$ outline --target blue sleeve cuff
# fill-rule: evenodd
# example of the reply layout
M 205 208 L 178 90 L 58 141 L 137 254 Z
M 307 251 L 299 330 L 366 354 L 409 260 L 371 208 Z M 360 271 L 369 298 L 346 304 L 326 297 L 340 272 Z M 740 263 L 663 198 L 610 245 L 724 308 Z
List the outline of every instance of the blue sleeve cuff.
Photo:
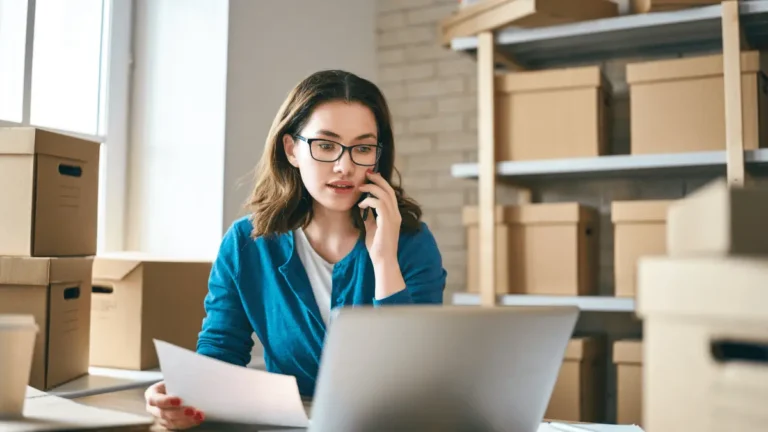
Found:
M 374 298 L 373 306 L 399 305 L 406 304 L 414 304 L 413 299 L 410 293 L 407 288 L 406 288 L 398 292 L 389 296 L 378 300 Z

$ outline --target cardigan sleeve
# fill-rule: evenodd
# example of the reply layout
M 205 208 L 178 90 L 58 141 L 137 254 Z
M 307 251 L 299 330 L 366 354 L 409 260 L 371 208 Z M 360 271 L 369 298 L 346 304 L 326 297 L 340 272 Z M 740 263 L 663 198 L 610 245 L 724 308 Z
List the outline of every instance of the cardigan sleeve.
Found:
M 447 274 L 443 267 L 442 258 L 436 240 L 426 224 L 422 222 L 420 230 L 414 234 L 401 236 L 398 253 L 398 262 L 406 285 L 405 289 L 382 299 L 374 300 L 374 305 L 378 306 L 387 305 L 414 304 L 442 304 Z
M 202 324 L 202 329 L 198 336 L 197 349 L 198 353 L 230 363 L 246 367 L 250 360 L 253 343 L 252 335 L 253 329 L 246 315 L 239 292 L 240 256 L 243 247 L 242 235 L 238 231 L 237 227 L 233 225 L 224 235 L 217 257 L 213 263 L 209 279 L 209 290 L 204 300 L 204 306 L 206 314 Z

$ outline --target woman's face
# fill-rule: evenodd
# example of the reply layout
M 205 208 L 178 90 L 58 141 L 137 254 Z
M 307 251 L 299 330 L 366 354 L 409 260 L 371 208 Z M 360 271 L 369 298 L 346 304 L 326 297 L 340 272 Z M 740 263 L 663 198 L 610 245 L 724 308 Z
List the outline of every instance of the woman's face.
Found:
M 347 212 L 356 204 L 361 194 L 358 188 L 366 182 L 366 170 L 372 169 L 376 159 L 377 127 L 374 115 L 366 106 L 356 102 L 332 101 L 317 106 L 314 110 L 305 126 L 298 134 L 301 138 L 284 135 L 283 142 L 289 162 L 299 169 L 303 183 L 315 202 L 332 211 Z M 340 146 L 358 146 L 350 150 L 344 149 L 339 159 L 339 154 L 344 148 Z

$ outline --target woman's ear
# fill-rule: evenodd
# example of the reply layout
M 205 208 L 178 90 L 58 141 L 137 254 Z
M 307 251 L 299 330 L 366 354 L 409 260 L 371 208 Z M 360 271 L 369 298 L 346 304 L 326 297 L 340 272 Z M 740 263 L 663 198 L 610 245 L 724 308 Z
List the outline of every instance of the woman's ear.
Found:
M 295 167 L 298 167 L 298 163 L 297 159 L 295 155 L 295 142 L 292 136 L 288 134 L 283 134 L 283 144 L 285 153 L 289 163 Z

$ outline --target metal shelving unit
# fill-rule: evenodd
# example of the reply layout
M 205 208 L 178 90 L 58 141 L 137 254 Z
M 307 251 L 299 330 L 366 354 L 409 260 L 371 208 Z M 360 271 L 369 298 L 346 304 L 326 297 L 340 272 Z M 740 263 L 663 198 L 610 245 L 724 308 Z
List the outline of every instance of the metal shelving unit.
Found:
M 531 295 L 511 295 L 497 295 L 497 304 L 505 306 L 578 306 L 582 312 L 613 312 L 634 313 L 635 309 L 635 300 L 632 298 L 627 298 L 603 296 L 553 296 Z M 456 293 L 453 297 L 453 301 L 454 305 L 473 306 L 480 305 L 480 295 L 471 293 Z
M 622 16 L 548 27 L 527 29 L 509 28 L 498 31 L 495 36 L 495 49 L 510 56 L 519 65 L 529 69 L 551 67 L 574 63 L 594 63 L 618 58 L 662 56 L 682 52 L 720 51 L 723 45 L 721 25 L 722 7 L 720 4 L 676 11 Z M 742 0 L 739 5 L 742 31 L 748 44 L 755 49 L 768 46 L 768 0 Z M 477 55 L 478 37 L 455 38 L 450 45 L 453 50 Z
M 510 177 L 513 181 L 522 183 L 539 179 L 572 177 L 585 178 L 601 178 L 639 176 L 662 176 L 672 173 L 677 175 L 690 174 L 726 175 L 726 151 L 721 151 L 707 152 L 642 155 L 615 155 L 590 158 L 557 159 L 529 161 L 504 161 L 496 164 L 496 174 L 500 177 Z M 752 171 L 768 168 L 768 149 L 745 151 L 744 157 L 746 168 Z M 459 163 L 452 166 L 451 173 L 453 177 L 473 179 L 478 177 L 478 163 Z

